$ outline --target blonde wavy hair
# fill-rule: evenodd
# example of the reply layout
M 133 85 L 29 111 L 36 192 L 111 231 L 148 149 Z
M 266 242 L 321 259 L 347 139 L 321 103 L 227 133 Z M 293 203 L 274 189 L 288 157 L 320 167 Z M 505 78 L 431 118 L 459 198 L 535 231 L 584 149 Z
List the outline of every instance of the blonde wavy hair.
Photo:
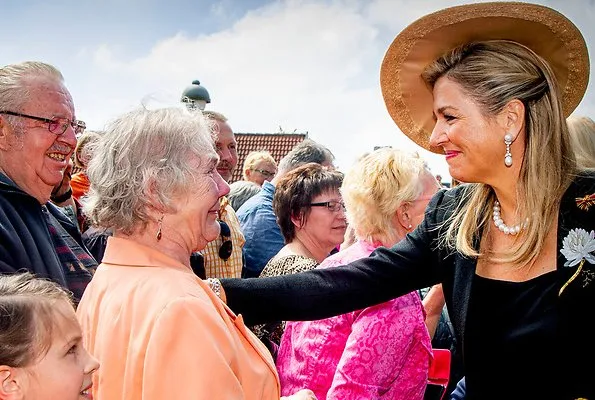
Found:
M 398 235 L 392 222 L 396 210 L 405 202 L 416 200 L 421 194 L 424 188 L 422 179 L 423 175 L 431 175 L 424 162 L 417 153 L 409 153 L 395 149 L 387 148 L 381 148 L 360 158 L 347 172 L 340 190 L 345 204 L 348 222 L 353 228 L 357 237 L 365 239 L 370 242 L 379 241 L 383 243 L 393 242 Z
M 465 93 L 477 103 L 487 118 L 495 117 L 511 100 L 519 99 L 525 105 L 525 148 L 517 188 L 517 215 L 525 215 L 530 217 L 529 225 L 524 234 L 520 235 L 508 251 L 500 254 L 487 253 L 481 255 L 474 245 L 479 233 L 491 228 L 490 222 L 495 193 L 489 185 L 478 183 L 468 185 L 464 199 L 445 223 L 448 229 L 443 244 L 467 256 L 474 257 L 487 256 L 491 261 L 509 263 L 517 267 L 523 266 L 538 256 L 556 218 L 560 200 L 577 171 L 576 164 L 560 99 L 559 86 L 552 70 L 545 60 L 528 48 L 515 42 L 500 40 L 469 43 L 451 50 L 426 68 L 422 77 L 432 89 L 438 79 L 443 76 L 459 84 Z
M 567 122 L 572 146 L 576 157 L 577 163 L 580 168 L 587 168 L 591 169 L 595 168 L 595 123 L 591 118 L 584 116 L 571 116 L 567 118 Z

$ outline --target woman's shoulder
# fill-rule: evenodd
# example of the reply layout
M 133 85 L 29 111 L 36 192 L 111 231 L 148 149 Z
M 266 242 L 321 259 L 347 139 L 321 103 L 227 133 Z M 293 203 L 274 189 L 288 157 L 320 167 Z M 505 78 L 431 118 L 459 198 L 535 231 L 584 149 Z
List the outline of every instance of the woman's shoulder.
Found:
M 464 199 L 468 197 L 472 190 L 478 184 L 463 183 L 451 188 L 444 188 L 437 192 L 433 199 L 440 200 L 444 204 L 457 203 Z
M 259 277 L 267 277 L 284 275 L 297 273 L 313 269 L 318 265 L 317 261 L 308 257 L 294 254 L 273 258 L 268 262 Z
M 206 327 L 220 326 L 227 319 L 231 320 L 235 319 L 230 310 L 226 308 L 203 280 L 188 274 L 168 281 L 164 280 L 164 284 L 159 290 L 154 306 L 154 313 L 156 320 L 168 321 L 171 320 L 178 320 L 182 322 L 171 326 L 188 326 L 192 325 Z
M 447 219 L 454 211 L 458 207 L 468 201 L 471 191 L 475 184 L 461 184 L 453 188 L 447 189 L 442 189 L 435 194 L 430 201 L 426 209 L 426 219 L 430 222 L 435 222 L 439 223 Z
M 570 191 L 575 190 L 578 192 L 592 193 L 595 192 L 595 169 L 587 169 L 583 170 L 576 174 L 568 190 Z
M 190 271 L 163 268 L 159 269 L 151 281 L 143 291 L 147 296 L 151 296 L 152 290 L 158 290 L 164 304 L 181 299 L 196 299 L 202 302 L 211 302 L 208 294 L 209 290 L 208 285 L 197 276 Z
M 167 269 L 118 266 L 102 264 L 98 269 L 93 279 L 86 289 L 81 308 L 88 314 L 100 309 L 102 313 L 116 315 L 123 312 L 139 317 L 129 321 L 155 321 L 166 316 L 170 318 L 187 313 L 210 314 L 213 318 L 217 316 L 216 295 L 210 293 L 207 285 L 194 275 L 173 269 Z

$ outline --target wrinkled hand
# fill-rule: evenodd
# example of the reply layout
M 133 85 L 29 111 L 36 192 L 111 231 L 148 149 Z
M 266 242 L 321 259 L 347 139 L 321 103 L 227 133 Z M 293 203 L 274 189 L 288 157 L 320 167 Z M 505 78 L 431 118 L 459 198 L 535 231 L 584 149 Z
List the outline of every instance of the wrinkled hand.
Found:
M 317 398 L 313 392 L 311 390 L 307 389 L 303 389 L 291 395 L 285 397 L 281 397 L 281 400 L 317 400 Z

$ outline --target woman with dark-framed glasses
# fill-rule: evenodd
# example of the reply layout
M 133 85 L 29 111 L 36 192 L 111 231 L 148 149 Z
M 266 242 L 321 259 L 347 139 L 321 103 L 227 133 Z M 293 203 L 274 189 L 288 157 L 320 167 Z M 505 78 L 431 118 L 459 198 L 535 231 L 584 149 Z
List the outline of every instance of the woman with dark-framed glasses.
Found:
M 298 273 L 316 268 L 343 240 L 346 228 L 345 207 L 341 198 L 340 189 L 343 179 L 343 174 L 316 163 L 308 163 L 291 171 L 278 182 L 272 204 L 286 244 L 265 266 L 259 277 L 267 277 Z M 274 322 L 269 324 L 253 326 L 253 330 L 275 356 L 284 328 L 284 322 Z

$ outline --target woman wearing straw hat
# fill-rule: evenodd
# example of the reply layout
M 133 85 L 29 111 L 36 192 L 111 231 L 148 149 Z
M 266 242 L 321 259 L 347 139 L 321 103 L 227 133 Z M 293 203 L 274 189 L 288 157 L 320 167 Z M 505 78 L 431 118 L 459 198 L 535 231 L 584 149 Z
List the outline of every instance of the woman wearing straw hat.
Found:
M 223 281 L 228 305 L 251 323 L 273 320 L 317 319 L 366 307 L 423 287 L 442 282 L 448 309 L 464 356 L 468 399 L 562 399 L 595 398 L 595 348 L 588 318 L 595 303 L 595 174 L 578 168 L 570 144 L 565 118 L 577 107 L 588 83 L 589 63 L 585 41 L 575 25 L 559 13 L 547 7 L 525 3 L 496 2 L 453 7 L 422 17 L 400 33 L 388 50 L 381 69 L 381 84 L 388 111 L 402 131 L 421 146 L 445 155 L 451 177 L 467 183 L 437 194 L 428 205 L 423 223 L 393 248 L 379 248 L 371 256 L 342 267 L 268 279 Z

